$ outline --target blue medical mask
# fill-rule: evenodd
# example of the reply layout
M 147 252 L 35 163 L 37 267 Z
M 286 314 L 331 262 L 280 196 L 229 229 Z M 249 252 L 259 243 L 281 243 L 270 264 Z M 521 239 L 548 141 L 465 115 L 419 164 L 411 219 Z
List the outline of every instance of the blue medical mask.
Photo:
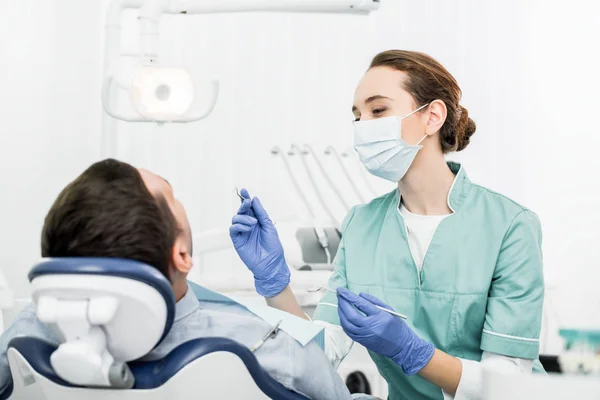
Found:
M 381 178 L 394 182 L 400 181 L 408 170 L 422 146 L 419 144 L 428 136 L 426 135 L 415 145 L 409 145 L 401 139 L 401 121 L 419 111 L 429 104 L 425 104 L 404 117 L 394 116 L 364 121 L 356 121 L 354 125 L 355 147 L 361 161 L 370 173 Z

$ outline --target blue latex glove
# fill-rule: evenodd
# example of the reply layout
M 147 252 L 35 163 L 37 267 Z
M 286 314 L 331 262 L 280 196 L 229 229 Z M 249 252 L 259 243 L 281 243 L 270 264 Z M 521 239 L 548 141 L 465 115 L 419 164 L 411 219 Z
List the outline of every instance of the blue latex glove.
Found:
M 349 337 L 374 352 L 390 358 L 401 367 L 406 375 L 414 375 L 427 365 L 433 356 L 435 348 L 432 344 L 418 337 L 406 323 L 400 318 L 374 307 L 377 305 L 391 310 L 393 309 L 377 298 L 365 293 L 357 295 L 345 288 L 338 288 L 338 312 L 342 327 Z
M 250 269 L 254 276 L 256 289 L 259 294 L 265 297 L 272 297 L 282 292 L 288 285 L 290 281 L 290 273 L 284 257 L 284 252 L 276 230 L 273 223 L 258 198 L 251 199 L 247 190 L 242 188 L 241 195 L 245 199 L 233 219 L 230 229 L 230 236 L 238 254 L 246 266 Z

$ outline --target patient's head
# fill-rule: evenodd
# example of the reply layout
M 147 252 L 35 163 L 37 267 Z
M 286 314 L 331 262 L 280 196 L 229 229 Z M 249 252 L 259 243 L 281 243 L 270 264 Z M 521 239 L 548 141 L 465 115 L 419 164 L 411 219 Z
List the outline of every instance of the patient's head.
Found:
M 185 279 L 192 266 L 192 248 L 191 231 L 185 210 L 176 198 L 170 185 L 162 178 L 148 171 L 135 168 L 128 164 L 109 158 L 92 165 L 62 191 L 46 216 L 42 234 L 42 257 L 110 257 L 136 260 L 155 267 L 171 281 L 177 298 L 185 293 Z

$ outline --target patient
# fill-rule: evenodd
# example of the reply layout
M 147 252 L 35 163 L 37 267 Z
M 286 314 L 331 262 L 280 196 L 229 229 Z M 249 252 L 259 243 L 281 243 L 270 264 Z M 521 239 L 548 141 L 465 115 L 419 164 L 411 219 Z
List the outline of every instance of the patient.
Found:
M 237 305 L 199 301 L 188 287 L 186 277 L 192 266 L 192 235 L 184 207 L 175 197 L 173 190 L 167 181 L 152 173 L 112 159 L 107 159 L 91 166 L 62 191 L 46 216 L 41 243 L 43 257 L 112 257 L 135 260 L 154 266 L 170 281 L 177 301 L 175 321 L 168 335 L 145 359 L 160 359 L 182 343 L 196 338 L 215 336 L 231 338 L 248 347 L 259 341 L 270 328 L 269 324 Z M 303 347 L 283 331 L 274 338 L 267 341 L 256 353 L 258 360 L 268 373 L 286 387 L 313 399 L 348 399 L 352 397 L 340 378 L 332 368 L 321 348 L 313 342 Z M 34 306 L 30 304 L 0 337 L 0 391 L 10 382 L 11 378 L 6 354 L 8 342 L 16 336 L 25 335 L 41 338 L 57 344 L 57 340 L 36 317 Z

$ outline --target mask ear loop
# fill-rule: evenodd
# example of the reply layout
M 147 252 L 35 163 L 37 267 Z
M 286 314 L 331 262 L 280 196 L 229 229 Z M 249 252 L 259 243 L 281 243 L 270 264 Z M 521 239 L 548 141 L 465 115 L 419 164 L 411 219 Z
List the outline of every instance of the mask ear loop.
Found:
M 411 116 L 417 112 L 421 110 L 430 104 L 431 103 L 427 103 L 423 105 L 410 113 L 402 118 L 401 120 L 402 120 Z M 428 136 L 429 135 L 424 135 L 415 146 L 419 146 Z
M 428 103 L 427 103 L 416 109 L 410 113 L 401 118 L 401 120 L 403 120 L 411 116 L 417 112 L 421 110 L 430 104 Z
M 422 138 L 417 142 L 416 146 L 419 146 L 428 136 L 427 134 L 422 137 L 424 138 Z

